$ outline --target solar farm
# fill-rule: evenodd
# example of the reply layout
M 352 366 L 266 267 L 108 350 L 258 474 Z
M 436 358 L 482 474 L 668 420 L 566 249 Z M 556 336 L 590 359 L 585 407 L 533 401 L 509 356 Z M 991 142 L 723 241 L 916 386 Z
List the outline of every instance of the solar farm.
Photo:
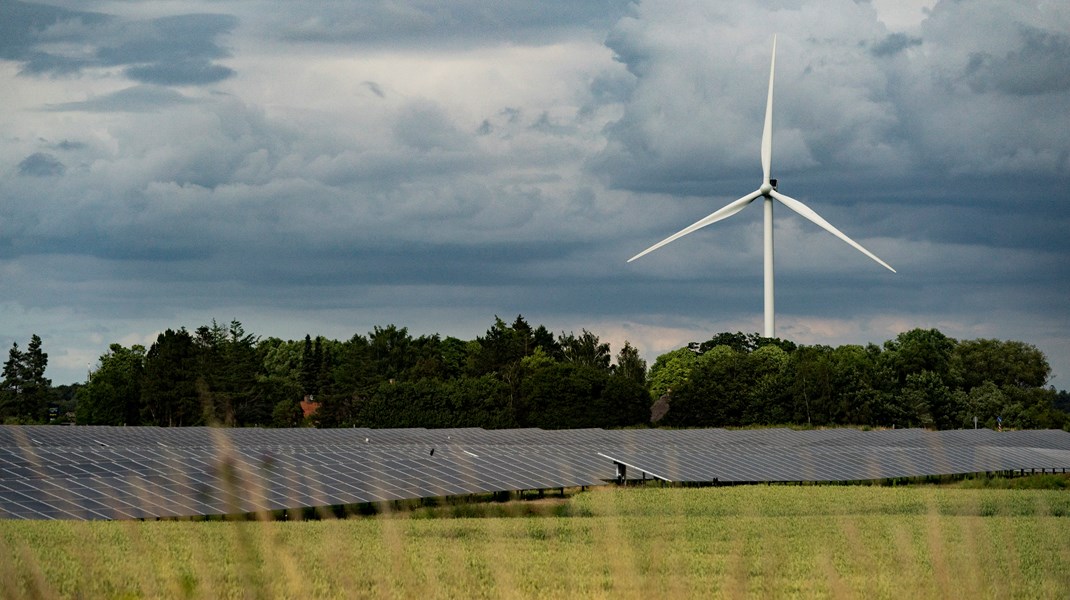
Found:
M 0 426 L 0 519 L 119 520 L 227 515 L 516 491 L 617 485 L 652 479 L 671 484 L 714 485 L 783 482 L 848 482 L 996 472 L 1065 473 L 1070 467 L 1070 433 L 1059 431 L 1019 431 L 963 430 L 938 432 L 914 429 L 867 431 L 848 429 L 812 430 L 637 430 L 338 429 L 270 429 Z

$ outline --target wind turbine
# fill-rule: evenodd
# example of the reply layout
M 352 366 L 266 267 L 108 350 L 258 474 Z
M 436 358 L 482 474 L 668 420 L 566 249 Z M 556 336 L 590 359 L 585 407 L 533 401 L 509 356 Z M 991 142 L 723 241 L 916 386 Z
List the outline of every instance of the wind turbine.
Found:
M 760 196 L 764 201 L 764 337 L 775 337 L 774 306 L 774 293 L 773 198 L 785 206 L 839 238 L 894 273 L 895 269 L 833 226 L 802 202 L 778 192 L 776 179 L 769 179 L 772 153 L 772 114 L 776 43 L 774 34 L 772 57 L 770 69 L 767 102 L 761 146 L 761 160 L 763 172 L 763 182 L 758 189 L 732 202 L 704 218 L 650 247 L 629 259 L 629 263 L 675 240 L 706 226 L 734 215 Z

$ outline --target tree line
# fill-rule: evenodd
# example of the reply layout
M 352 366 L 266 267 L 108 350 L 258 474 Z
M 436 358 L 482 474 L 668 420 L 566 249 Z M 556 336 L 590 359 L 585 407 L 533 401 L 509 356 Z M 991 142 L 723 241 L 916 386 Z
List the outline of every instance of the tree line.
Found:
M 112 344 L 83 384 L 53 388 L 43 374 L 48 361 L 35 334 L 24 352 L 14 343 L 0 383 L 0 416 L 7 422 L 60 422 L 68 411 L 77 424 L 184 426 L 201 425 L 231 426 L 568 428 L 649 426 L 698 427 L 773 425 L 960 428 L 975 426 L 1027 428 L 1070 428 L 1070 395 L 1046 386 L 1051 370 L 1042 352 L 1023 341 L 954 340 L 933 329 L 908 331 L 881 345 L 807 346 L 754 334 L 724 333 L 659 356 L 650 368 L 628 341 L 614 356 L 609 345 L 587 330 L 554 335 L 544 325 L 532 326 L 520 315 L 510 324 L 496 317 L 488 331 L 472 340 L 432 335 L 415 336 L 393 324 L 341 341 L 310 335 L 299 341 L 248 334 L 239 321 L 163 331 L 151 346 Z
M 246 333 L 239 322 L 203 326 L 194 331 L 166 330 L 151 347 L 112 345 L 77 397 L 77 423 L 175 426 L 217 424 L 232 426 L 403 427 L 541 427 L 545 428 L 629 426 L 647 421 L 651 399 L 645 383 L 646 365 L 635 348 L 627 343 L 613 359 L 609 346 L 588 330 L 555 336 L 543 326 L 532 327 L 520 316 L 510 325 L 498 318 L 485 335 L 469 341 L 435 335 L 413 337 L 406 328 L 388 325 L 343 341 L 307 336 L 304 340 L 260 339 Z
M 916 329 L 902 333 L 881 345 L 799 346 L 787 341 L 742 334 L 721 334 L 696 347 L 680 349 L 658 357 L 650 372 L 651 393 L 659 399 L 654 412 L 663 414 L 658 424 L 673 426 L 742 426 L 784 423 L 816 426 L 845 425 L 950 429 L 978 427 L 1049 428 L 1070 428 L 1070 395 L 1046 386 L 1052 371 L 1043 352 L 1024 342 L 983 339 L 958 341 L 934 329 Z

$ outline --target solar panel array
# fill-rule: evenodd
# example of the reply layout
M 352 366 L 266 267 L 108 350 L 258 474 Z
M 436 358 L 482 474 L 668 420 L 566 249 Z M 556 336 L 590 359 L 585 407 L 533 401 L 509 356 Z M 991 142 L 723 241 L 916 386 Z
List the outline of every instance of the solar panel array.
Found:
M 780 429 L 752 430 L 627 430 L 339 429 L 255 429 L 110 427 L 0 426 L 0 518 L 49 519 L 126 519 L 228 514 L 496 492 L 602 485 L 619 478 L 652 478 L 675 482 L 742 482 L 849 481 L 1016 470 L 1070 470 L 1070 433 L 1059 431 L 994 432 L 989 430 L 931 432 L 922 430 L 863 431 L 846 429 L 799 431 Z

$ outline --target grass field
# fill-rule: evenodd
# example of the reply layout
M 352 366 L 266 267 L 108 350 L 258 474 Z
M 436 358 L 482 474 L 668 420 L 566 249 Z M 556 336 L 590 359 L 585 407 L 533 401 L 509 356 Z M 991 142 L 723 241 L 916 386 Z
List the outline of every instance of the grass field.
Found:
M 695 489 L 648 488 L 595 490 L 560 499 L 474 506 L 447 506 L 354 519 L 293 522 L 0 522 L 0 596 L 7 598 L 187 598 L 443 598 L 502 597 L 709 598 L 1067 598 L 1070 594 L 1070 492 L 1065 490 L 981 489 L 930 487 L 749 486 Z

